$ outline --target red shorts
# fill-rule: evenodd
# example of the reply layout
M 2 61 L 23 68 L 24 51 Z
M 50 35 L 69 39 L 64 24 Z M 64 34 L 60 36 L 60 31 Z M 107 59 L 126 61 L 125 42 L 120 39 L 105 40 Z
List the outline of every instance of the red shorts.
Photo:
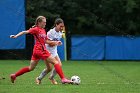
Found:
M 32 56 L 31 60 L 41 60 L 39 59 L 46 60 L 51 54 L 46 50 L 42 50 L 44 51 L 40 50 L 34 50 Z

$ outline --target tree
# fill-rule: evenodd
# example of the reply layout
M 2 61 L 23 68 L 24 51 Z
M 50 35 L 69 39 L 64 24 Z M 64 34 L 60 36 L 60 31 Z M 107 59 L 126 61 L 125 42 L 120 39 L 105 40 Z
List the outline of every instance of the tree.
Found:
M 75 34 L 92 35 L 128 35 L 126 34 L 135 35 L 140 35 L 140 30 L 139 32 L 140 24 L 140 12 L 139 14 L 140 6 L 140 1 L 138 0 L 87 0 L 58 0 L 26 0 L 26 6 L 27 6 L 26 10 L 27 28 L 34 24 L 33 22 L 38 15 L 43 15 L 47 17 L 47 26 L 46 28 L 47 30 L 51 28 L 55 19 L 55 18 L 60 17 L 63 19 L 64 19 L 67 30 L 71 32 L 71 34 Z

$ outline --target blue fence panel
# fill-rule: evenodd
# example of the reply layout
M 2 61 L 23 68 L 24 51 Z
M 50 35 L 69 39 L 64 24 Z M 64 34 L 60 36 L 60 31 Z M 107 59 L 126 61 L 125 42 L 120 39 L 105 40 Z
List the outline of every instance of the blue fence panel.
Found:
M 56 50 L 58 50 L 58 54 L 61 60 L 65 60 L 65 55 L 66 57 L 65 53 L 64 44 L 65 43 L 63 38 L 62 40 L 61 38 L 62 45 L 57 47 L 59 48 Z
M 24 0 L 1 0 L 0 3 L 0 12 L 1 10 L 0 18 L 1 22 L 0 23 L 1 32 L 0 37 L 0 49 L 24 49 L 25 47 L 25 36 L 22 36 L 16 39 L 11 39 L 10 40 L 9 35 L 13 34 L 17 34 L 19 32 L 23 30 L 25 30 L 25 9 Z
M 107 36 L 106 39 L 106 50 L 105 59 L 108 60 L 140 60 L 140 42 L 139 44 L 140 40 L 140 37 L 135 37 L 134 39 L 126 37 L 116 36 L 117 37 L 113 36 Z
M 72 36 L 71 41 L 71 60 L 102 60 L 104 57 L 104 46 L 105 42 L 104 39 L 105 41 L 104 37 L 100 36 Z

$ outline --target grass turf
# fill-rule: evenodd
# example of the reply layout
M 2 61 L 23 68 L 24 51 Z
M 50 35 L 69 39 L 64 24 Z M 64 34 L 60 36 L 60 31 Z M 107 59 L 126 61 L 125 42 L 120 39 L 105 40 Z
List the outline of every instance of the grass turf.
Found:
M 58 76 L 56 76 L 56 80 L 60 83 L 57 85 L 52 85 L 48 79 L 48 75 L 43 79 L 41 84 L 40 85 L 36 85 L 35 83 L 35 79 L 45 67 L 44 62 L 40 61 L 35 70 L 29 73 L 27 73 L 22 76 L 18 77 L 14 85 L 10 81 L 9 75 L 12 73 L 16 72 L 18 70 L 22 67 L 30 65 L 28 60 L 22 60 L 24 61 L 18 60 L 0 60 L 0 78 L 3 77 L 6 79 L 0 79 L 0 93 L 49 93 L 140 93 L 140 66 L 140 62 L 128 61 L 71 61 L 63 62 L 63 68 L 65 75 L 69 78 L 74 75 L 78 75 L 81 79 L 81 85 L 77 85 L 61 84 Z

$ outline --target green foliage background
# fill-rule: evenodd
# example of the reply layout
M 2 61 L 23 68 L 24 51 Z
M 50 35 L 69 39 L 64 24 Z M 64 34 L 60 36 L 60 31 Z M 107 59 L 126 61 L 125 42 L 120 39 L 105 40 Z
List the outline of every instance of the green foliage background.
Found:
M 35 18 L 39 15 L 43 15 L 47 17 L 47 30 L 51 28 L 55 19 L 55 18 L 60 17 L 64 19 L 67 30 L 68 31 L 72 34 L 91 35 L 128 35 L 126 34 L 133 35 L 140 35 L 140 30 L 139 32 L 140 26 L 140 11 L 139 13 L 140 7 L 140 0 L 26 0 L 26 21 L 27 28 L 34 24 Z

